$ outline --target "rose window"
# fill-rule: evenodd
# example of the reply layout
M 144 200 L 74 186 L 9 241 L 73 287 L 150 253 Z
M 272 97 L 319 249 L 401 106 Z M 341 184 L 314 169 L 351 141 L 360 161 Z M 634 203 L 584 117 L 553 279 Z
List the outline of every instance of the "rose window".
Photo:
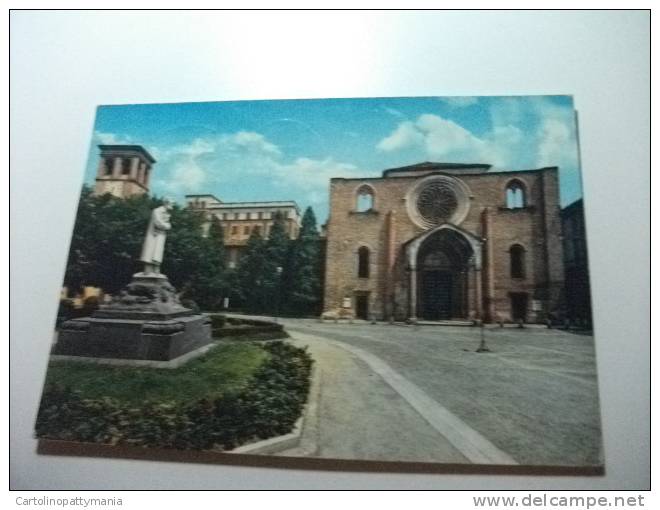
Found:
M 419 214 L 424 221 L 431 225 L 437 225 L 448 222 L 456 212 L 458 205 L 458 200 L 455 192 L 452 186 L 445 182 L 439 181 L 429 183 L 421 189 L 417 197 L 416 205 Z

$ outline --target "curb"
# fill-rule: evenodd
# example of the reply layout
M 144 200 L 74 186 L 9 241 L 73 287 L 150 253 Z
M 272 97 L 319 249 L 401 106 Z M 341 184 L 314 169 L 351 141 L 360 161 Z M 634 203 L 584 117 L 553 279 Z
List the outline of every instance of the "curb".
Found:
M 224 452 L 230 454 L 274 454 L 300 446 L 303 431 L 307 426 L 311 425 L 311 416 L 316 413 L 317 403 L 317 397 L 319 385 L 319 374 L 315 363 L 314 362 L 310 375 L 310 386 L 308 392 L 308 399 L 302 411 L 301 416 L 295 423 L 293 429 L 290 433 L 243 445 Z
M 224 452 L 231 454 L 271 454 L 298 446 L 301 438 L 304 420 L 304 416 L 297 420 L 294 426 L 293 431 L 287 434 L 244 445 Z

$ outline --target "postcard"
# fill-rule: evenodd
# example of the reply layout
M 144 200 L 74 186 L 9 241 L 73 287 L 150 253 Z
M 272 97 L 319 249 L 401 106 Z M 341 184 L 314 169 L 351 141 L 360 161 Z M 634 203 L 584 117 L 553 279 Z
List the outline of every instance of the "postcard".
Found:
M 485 96 L 246 101 L 168 104 L 107 105 L 98 107 L 63 283 L 50 360 L 34 433 L 46 450 L 133 451 L 224 459 L 254 456 L 289 460 L 350 461 L 441 466 L 514 467 L 521 470 L 539 467 L 597 470 L 604 466 L 575 107 L 571 96 Z

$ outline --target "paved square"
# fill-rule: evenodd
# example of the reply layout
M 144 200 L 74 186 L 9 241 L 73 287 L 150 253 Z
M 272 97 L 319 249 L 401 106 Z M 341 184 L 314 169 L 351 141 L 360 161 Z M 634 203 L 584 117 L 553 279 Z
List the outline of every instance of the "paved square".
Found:
M 480 341 L 479 328 L 442 326 L 410 326 L 360 323 L 348 324 L 320 323 L 316 321 L 287 319 L 283 321 L 297 344 L 309 346 L 322 375 L 314 447 L 307 446 L 307 454 L 323 457 L 390 460 L 409 460 L 447 462 L 480 462 L 479 452 L 470 449 L 475 445 L 493 458 L 481 461 L 487 463 L 505 463 L 507 456 L 518 464 L 585 466 L 602 464 L 600 419 L 593 336 L 542 328 L 485 328 L 485 338 L 491 353 L 475 353 Z M 378 366 L 392 374 L 390 380 Z M 433 412 L 440 420 L 433 422 Z

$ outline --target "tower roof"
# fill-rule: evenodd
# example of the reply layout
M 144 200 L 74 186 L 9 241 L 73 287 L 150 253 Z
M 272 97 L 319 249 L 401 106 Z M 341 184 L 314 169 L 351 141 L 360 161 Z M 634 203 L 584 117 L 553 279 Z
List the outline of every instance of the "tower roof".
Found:
M 102 155 L 109 153 L 119 153 L 136 152 L 140 154 L 148 160 L 152 164 L 156 162 L 152 155 L 141 145 L 120 145 L 117 144 L 113 145 L 97 145 L 101 151 Z

